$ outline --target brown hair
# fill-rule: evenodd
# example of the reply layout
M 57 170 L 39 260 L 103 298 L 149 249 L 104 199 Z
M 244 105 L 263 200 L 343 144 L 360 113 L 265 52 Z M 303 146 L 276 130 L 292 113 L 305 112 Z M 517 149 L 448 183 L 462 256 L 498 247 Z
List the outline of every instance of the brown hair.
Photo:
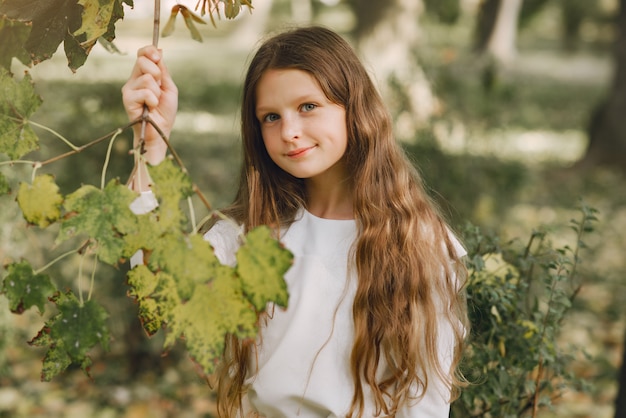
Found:
M 393 137 L 391 120 L 373 83 L 350 45 L 333 31 L 320 27 L 308 27 L 286 31 L 270 38 L 262 44 L 252 59 L 244 82 L 241 115 L 243 158 L 239 188 L 234 203 L 224 211 L 249 229 L 262 224 L 281 226 L 292 222 L 297 210 L 306 204 L 304 182 L 280 169 L 270 158 L 265 148 L 255 111 L 257 83 L 267 69 L 296 69 L 305 71 L 314 77 L 329 100 L 345 107 L 348 138 L 345 160 L 352 177 L 354 196 L 354 214 L 358 229 L 354 252 L 358 283 L 353 308 L 355 339 L 350 359 L 355 388 L 349 416 L 362 416 L 365 405 L 364 384 L 369 385 L 374 398 L 377 414 L 394 415 L 399 408 L 414 397 L 422 397 L 433 372 L 455 393 L 462 381 L 457 373 L 467 322 L 462 286 L 465 280 L 465 271 L 452 242 L 448 228 L 425 191 L 419 175 Z M 253 352 L 253 343 L 240 341 L 229 335 L 218 387 L 218 409 L 221 416 L 232 416 L 241 403 L 248 358 Z M 443 321 L 452 328 L 455 339 L 453 353 L 441 353 L 438 341 Z M 388 366 L 390 372 L 378 380 L 376 373 L 382 359 Z

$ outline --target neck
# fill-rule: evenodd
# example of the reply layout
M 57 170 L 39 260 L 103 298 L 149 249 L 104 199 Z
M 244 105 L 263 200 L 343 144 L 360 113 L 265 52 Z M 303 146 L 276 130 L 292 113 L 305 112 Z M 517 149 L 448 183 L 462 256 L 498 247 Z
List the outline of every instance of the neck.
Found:
M 354 214 L 351 183 L 347 177 L 339 181 L 335 178 L 331 179 L 317 177 L 306 180 L 307 198 L 307 210 L 312 214 L 320 218 L 333 219 L 354 219 Z

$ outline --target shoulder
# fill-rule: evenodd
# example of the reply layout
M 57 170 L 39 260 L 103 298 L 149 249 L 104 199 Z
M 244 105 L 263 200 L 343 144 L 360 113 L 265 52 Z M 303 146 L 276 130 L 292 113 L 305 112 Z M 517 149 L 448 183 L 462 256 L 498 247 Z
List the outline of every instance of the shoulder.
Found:
M 204 234 L 204 239 L 210 243 L 214 249 L 216 255 L 222 264 L 233 266 L 236 264 L 236 254 L 241 244 L 240 237 L 243 232 L 243 227 L 238 225 L 233 221 L 220 220 Z
M 448 228 L 445 229 L 447 229 L 447 233 L 452 245 L 455 252 L 455 255 L 459 258 L 461 258 L 467 255 L 467 251 L 463 245 L 458 237 Z

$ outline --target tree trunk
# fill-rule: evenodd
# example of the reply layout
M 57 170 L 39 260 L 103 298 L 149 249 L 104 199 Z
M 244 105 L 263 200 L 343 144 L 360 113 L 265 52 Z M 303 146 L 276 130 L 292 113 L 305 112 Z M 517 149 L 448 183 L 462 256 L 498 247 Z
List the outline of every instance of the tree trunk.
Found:
M 522 4 L 522 0 L 506 0 L 500 2 L 494 27 L 487 42 L 486 50 L 497 62 L 504 63 L 508 63 L 515 57 L 517 50 L 516 46 L 518 22 Z
M 617 37 L 615 43 L 615 69 L 612 89 L 605 101 L 598 105 L 592 115 L 588 130 L 589 142 L 585 155 L 579 164 L 582 168 L 601 165 L 616 167 L 626 172 L 626 119 L 623 115 L 626 115 L 626 0 L 620 0 L 617 21 Z
M 480 5 L 476 19 L 476 23 L 474 37 L 474 49 L 479 52 L 485 51 L 489 40 L 494 29 L 497 18 L 500 2 L 500 0 L 483 0 Z
M 420 40 L 419 20 L 423 7 L 422 0 L 350 0 L 357 19 L 355 34 L 357 48 L 366 66 L 372 70 L 374 79 L 379 80 L 379 88 L 393 115 L 399 117 L 396 121 L 396 131 L 399 139 L 410 140 L 415 137 L 415 131 L 438 110 L 438 102 L 432 91 L 431 86 L 417 60 L 415 52 Z

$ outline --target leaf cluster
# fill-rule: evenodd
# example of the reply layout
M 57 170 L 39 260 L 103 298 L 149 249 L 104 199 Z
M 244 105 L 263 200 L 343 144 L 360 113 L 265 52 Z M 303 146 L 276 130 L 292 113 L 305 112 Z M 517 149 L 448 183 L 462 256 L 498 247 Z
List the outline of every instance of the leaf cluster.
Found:
M 90 290 L 85 298 L 82 286 L 82 267 L 78 274 L 79 290 L 60 290 L 55 284 L 62 281 L 43 273 L 49 266 L 68 256 L 85 258 L 115 266 L 138 254 L 143 254 L 143 261 L 128 273 L 129 295 L 137 301 L 139 315 L 149 336 L 166 328 L 165 349 L 182 339 L 191 355 L 206 373 L 210 374 L 222 354 L 225 336 L 231 333 L 243 339 L 255 339 L 258 319 L 270 301 L 284 307 L 289 299 L 283 276 L 292 263 L 292 254 L 281 246 L 267 226 L 254 229 L 242 236 L 235 266 L 221 264 L 209 243 L 197 234 L 194 221 L 191 228 L 182 206 L 197 191 L 182 164 L 176 165 L 171 158 L 154 167 L 148 167 L 157 208 L 147 213 L 137 215 L 130 209 L 139 196 L 115 178 L 105 183 L 106 166 L 105 162 L 100 186 L 85 184 L 64 195 L 51 174 L 37 174 L 40 167 L 64 157 L 59 155 L 43 162 L 20 160 L 39 147 L 39 139 L 32 129 L 30 118 L 41 102 L 28 75 L 18 82 L 0 68 L 0 87 L 4 94 L 0 98 L 0 156 L 9 160 L 0 162 L 2 168 L 25 162 L 33 167 L 31 180 L 12 185 L 0 172 L 0 194 L 8 194 L 17 189 L 16 200 L 26 222 L 32 227 L 57 231 L 56 244 L 68 242 L 76 248 L 59 256 L 44 267 L 36 269 L 26 260 L 8 262 L 0 279 L 0 292 L 8 299 L 10 311 L 19 314 L 35 306 L 42 315 L 52 314 L 30 345 L 48 348 L 43 361 L 42 380 L 50 380 L 73 364 L 78 364 L 88 375 L 91 362 L 89 354 L 97 345 L 107 350 L 110 336 L 106 323 L 108 313 L 92 296 L 96 271 L 92 271 Z M 122 128 L 87 145 L 111 138 L 107 159 L 113 142 Z M 75 147 L 68 143 L 75 154 L 85 147 Z M 145 164 L 136 151 L 137 163 Z M 11 203 L 5 198 L 1 204 Z M 90 2 L 81 2 L 86 8 Z M 189 214 L 194 212 L 190 204 Z
M 163 37 L 169 36 L 174 32 L 177 16 L 180 14 L 193 40 L 194 40 L 202 43 L 203 39 L 195 24 L 206 24 L 202 17 L 208 14 L 212 24 L 216 28 L 215 14 L 221 20 L 221 15 L 220 8 L 223 7 L 224 15 L 227 19 L 235 19 L 245 5 L 250 11 L 252 8 L 251 0 L 199 0 L 196 5 L 195 9 L 200 11 L 200 16 L 194 13 L 187 7 L 181 4 L 177 4 L 172 7 L 169 18 L 162 32 Z
M 133 7 L 133 0 L 0 0 L 0 38 L 12 41 L 4 42 L 0 50 L 0 65 L 9 71 L 12 58 L 16 56 L 24 65 L 34 65 L 50 58 L 62 42 L 69 67 L 74 71 L 83 65 L 96 42 L 100 41 L 109 47 L 114 39 L 116 22 L 124 17 L 123 3 Z
M 550 242 L 548 231 L 534 231 L 524 246 L 518 240 L 503 243 L 496 237 L 483 235 L 482 231 L 471 225 L 466 228 L 465 237 L 469 255 L 469 277 L 467 286 L 468 308 L 471 326 L 471 333 L 461 368 L 471 384 L 453 405 L 453 417 L 518 417 L 527 413 L 535 416 L 539 408 L 548 406 L 568 388 L 581 389 L 584 383 L 571 372 L 570 365 L 579 349 L 561 349 L 558 339 L 560 327 L 582 285 L 577 269 L 579 262 L 579 249 L 584 248 L 583 235 L 592 231 L 597 211 L 583 204 L 580 208 L 580 219 L 570 221 L 577 243 L 573 246 L 556 247 Z

